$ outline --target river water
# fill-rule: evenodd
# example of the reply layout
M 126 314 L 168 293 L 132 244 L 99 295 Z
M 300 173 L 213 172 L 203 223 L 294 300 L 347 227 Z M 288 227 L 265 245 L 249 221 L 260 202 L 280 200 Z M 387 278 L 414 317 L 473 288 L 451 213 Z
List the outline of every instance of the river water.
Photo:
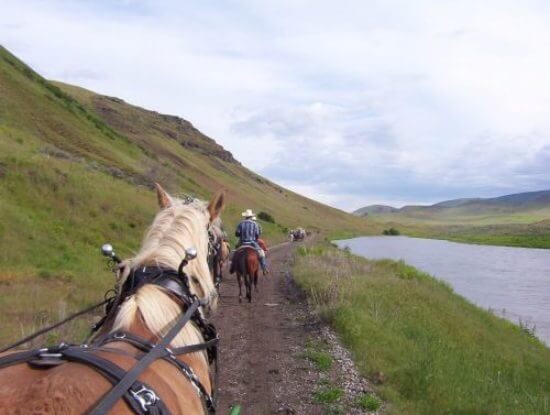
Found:
M 520 320 L 536 327 L 536 335 L 550 346 L 550 250 L 465 244 L 447 241 L 396 236 L 375 236 L 336 241 L 339 247 L 349 247 L 353 253 L 372 259 L 389 258 L 395 260 L 401 260 L 451 284 L 455 291 L 476 304 L 516 323 Z

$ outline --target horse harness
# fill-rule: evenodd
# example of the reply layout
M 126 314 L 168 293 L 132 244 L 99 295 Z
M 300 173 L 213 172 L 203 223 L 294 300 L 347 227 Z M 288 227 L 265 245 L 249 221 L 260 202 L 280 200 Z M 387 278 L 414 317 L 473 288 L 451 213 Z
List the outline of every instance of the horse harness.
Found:
M 207 352 L 209 364 L 214 364 L 217 375 L 217 346 L 219 339 L 214 326 L 208 323 L 199 311 L 199 307 L 207 304 L 208 300 L 202 300 L 190 292 L 188 275 L 183 271 L 184 260 L 177 271 L 158 267 L 142 267 L 132 270 L 123 287 L 120 296 L 108 305 L 106 317 L 111 316 L 113 312 L 123 300 L 145 284 L 153 284 L 162 287 L 181 302 L 184 313 L 179 317 L 168 333 L 155 344 L 130 333 L 116 332 L 100 336 L 90 344 L 72 345 L 62 343 L 58 346 L 14 353 L 0 358 L 0 368 L 26 362 L 33 368 L 49 369 L 69 361 L 87 365 L 103 375 L 114 387 L 104 395 L 88 413 L 92 415 L 104 415 L 122 398 L 137 415 L 170 415 L 170 411 L 151 386 L 139 380 L 138 376 L 146 370 L 155 360 L 161 359 L 175 366 L 193 386 L 203 403 L 206 413 L 215 414 L 215 398 L 209 393 L 191 368 L 176 357 L 189 353 L 203 351 Z M 194 322 L 201 332 L 205 340 L 203 343 L 174 348 L 169 347 L 170 343 L 190 320 Z M 134 358 L 137 362 L 128 372 L 114 363 L 93 353 L 94 351 L 118 353 Z M 106 347 L 109 343 L 123 341 L 136 348 L 141 355 L 135 356 L 122 350 Z M 105 317 L 95 327 L 96 331 L 105 321 Z

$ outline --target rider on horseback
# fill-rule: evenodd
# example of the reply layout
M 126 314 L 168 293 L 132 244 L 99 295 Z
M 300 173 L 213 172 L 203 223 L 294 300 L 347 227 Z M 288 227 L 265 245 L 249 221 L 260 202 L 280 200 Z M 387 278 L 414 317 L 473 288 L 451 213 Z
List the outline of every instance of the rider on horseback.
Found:
M 269 273 L 267 269 L 264 249 L 259 246 L 258 241 L 262 231 L 260 225 L 254 221 L 255 216 L 251 209 L 248 209 L 241 214 L 244 218 L 237 227 L 235 234 L 239 239 L 239 243 L 238 246 L 247 245 L 252 247 L 257 251 L 262 269 L 264 274 L 265 275 Z

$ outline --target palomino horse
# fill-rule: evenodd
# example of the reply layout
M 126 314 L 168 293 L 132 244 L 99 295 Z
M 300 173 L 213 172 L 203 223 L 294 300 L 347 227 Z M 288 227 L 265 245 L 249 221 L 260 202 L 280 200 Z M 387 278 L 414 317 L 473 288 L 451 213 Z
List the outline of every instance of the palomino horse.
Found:
M 252 283 L 256 291 L 258 290 L 257 284 L 258 282 L 258 274 L 260 266 L 258 254 L 256 250 L 252 247 L 246 246 L 242 246 L 234 252 L 231 264 L 230 273 L 236 273 L 239 287 L 239 302 L 242 302 L 242 282 L 243 278 L 246 291 L 246 297 L 250 303 L 252 299 Z
M 230 245 L 228 241 L 223 238 L 220 243 L 220 247 L 217 256 L 217 265 L 215 269 L 215 274 L 216 272 L 218 277 L 217 280 L 217 285 L 221 284 L 223 273 L 223 267 L 227 262 L 229 258 L 231 250 Z
M 222 266 L 228 261 L 230 254 L 231 248 L 229 242 L 226 240 L 222 240 L 221 252 L 221 256 L 220 257 Z
M 218 193 L 208 204 L 195 200 L 181 200 L 170 196 L 157 184 L 157 195 L 161 209 L 147 232 L 137 256 L 121 263 L 119 275 L 123 288 L 139 273 L 152 270 L 159 275 L 169 274 L 177 286 L 177 275 L 186 275 L 188 282 L 188 292 L 202 299 L 200 313 L 209 313 L 216 309 L 217 295 L 208 266 L 208 229 L 212 221 L 220 215 L 224 205 L 224 193 Z M 87 364 L 75 363 L 60 351 L 59 355 L 48 353 L 38 366 L 31 361 L 6 366 L 0 369 L 0 414 L 75 414 L 90 413 L 112 389 L 112 378 Z M 143 413 L 157 414 L 161 413 L 198 415 L 205 413 L 204 395 L 210 397 L 213 387 L 210 378 L 208 357 L 206 351 L 192 347 L 205 342 L 204 332 L 195 319 L 187 322 L 170 343 L 167 358 L 155 360 L 139 375 L 139 384 L 151 386 L 146 396 L 130 389 L 123 399 L 115 400 L 109 413 L 120 414 Z M 154 344 L 171 331 L 175 321 L 180 321 L 188 305 L 173 293 L 178 290 L 146 280 L 126 295 L 119 293 L 120 303 L 115 304 L 112 317 L 105 322 L 100 336 L 110 336 L 111 341 L 105 344 L 72 347 L 82 356 L 108 363 L 113 368 L 126 372 L 136 365 L 136 359 L 142 352 L 130 339 L 142 339 Z M 183 261 L 192 246 L 196 251 L 196 258 L 188 263 Z M 174 355 L 170 353 L 184 346 L 192 346 L 190 353 Z M 185 264 L 184 274 L 174 271 Z M 11 355 L 2 355 L 9 360 Z M 164 408 L 160 412 L 160 403 Z M 196 376 L 195 382 L 190 381 Z

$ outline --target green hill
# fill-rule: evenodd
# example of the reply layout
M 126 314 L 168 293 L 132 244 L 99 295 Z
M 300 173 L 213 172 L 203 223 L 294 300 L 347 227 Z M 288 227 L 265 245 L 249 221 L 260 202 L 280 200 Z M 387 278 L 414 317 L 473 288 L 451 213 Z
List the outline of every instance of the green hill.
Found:
M 413 236 L 452 240 L 475 243 L 543 248 L 550 248 L 550 190 L 520 193 L 493 198 L 473 198 L 449 200 L 429 206 L 408 206 L 398 209 L 387 207 L 376 209 L 376 205 L 366 207 L 354 212 L 357 216 L 369 216 L 371 223 L 378 222 L 379 226 L 396 228 L 402 233 Z
M 359 209 L 353 213 L 363 217 L 365 212 L 371 216 L 375 216 L 381 220 L 414 224 L 420 222 L 431 224 L 461 224 L 484 225 L 511 223 L 518 224 L 527 224 L 550 219 L 550 190 L 545 191 L 529 192 L 514 194 L 493 198 L 471 198 L 457 199 L 440 202 L 429 206 L 405 206 L 399 209 L 388 206 L 373 205 Z
M 185 193 L 205 198 L 220 187 L 227 190 L 229 204 L 224 215 L 225 226 L 231 231 L 245 207 L 271 214 L 277 223 L 262 223 L 268 240 L 273 243 L 285 238 L 286 229 L 299 225 L 322 232 L 349 231 L 367 232 L 370 227 L 364 220 L 293 193 L 246 169 L 226 150 L 183 119 L 146 110 L 130 105 L 119 99 L 101 96 L 80 88 L 48 81 L 0 46 L 0 283 L 2 287 L 0 310 L 1 343 L 65 314 L 66 310 L 96 301 L 113 282 L 97 249 L 105 241 L 111 241 L 122 256 L 130 255 L 138 246 L 145 229 L 151 222 L 157 208 L 152 186 L 156 180 L 175 195 Z
M 390 206 L 384 205 L 369 205 L 354 211 L 353 214 L 358 216 L 365 217 L 371 215 L 382 214 L 393 213 L 399 210 L 398 209 Z

